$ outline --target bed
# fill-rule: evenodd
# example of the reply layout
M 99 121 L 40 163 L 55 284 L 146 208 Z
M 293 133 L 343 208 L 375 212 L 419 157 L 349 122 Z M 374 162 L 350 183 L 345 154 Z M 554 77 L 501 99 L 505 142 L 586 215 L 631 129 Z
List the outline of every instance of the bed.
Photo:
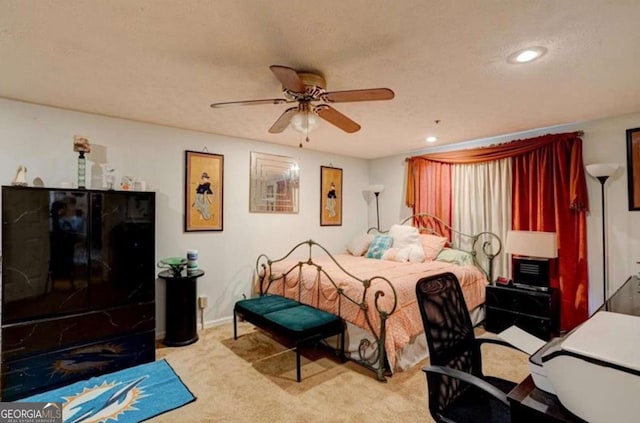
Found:
M 375 258 L 350 253 L 331 254 L 326 248 L 312 240 L 300 242 L 281 258 L 273 260 L 263 253 L 256 261 L 257 279 L 256 289 L 261 294 L 276 294 L 291 298 L 338 315 L 344 319 L 347 329 L 347 355 L 352 360 L 375 372 L 378 380 L 384 381 L 389 374 L 407 369 L 428 356 L 423 326 L 415 295 L 415 283 L 422 277 L 447 272 L 454 272 L 460 282 L 467 306 L 476 325 L 484 318 L 485 285 L 491 278 L 491 263 L 503 248 L 500 239 L 490 232 L 468 235 L 456 231 L 436 217 L 426 214 L 410 216 L 387 232 L 369 229 L 369 237 L 377 242 L 381 239 L 395 236 L 400 232 L 419 233 L 421 238 L 438 237 L 444 245 L 424 261 L 406 261 L 403 251 L 409 251 L 407 246 L 385 249 L 385 253 Z M 374 248 L 371 240 L 367 254 Z M 427 243 L 422 250 L 427 252 Z

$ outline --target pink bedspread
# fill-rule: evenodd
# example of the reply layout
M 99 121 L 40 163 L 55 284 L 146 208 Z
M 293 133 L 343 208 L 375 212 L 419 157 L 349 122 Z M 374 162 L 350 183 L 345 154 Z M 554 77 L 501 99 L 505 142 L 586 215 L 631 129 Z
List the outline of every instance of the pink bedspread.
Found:
M 395 287 L 397 298 L 397 306 L 394 313 L 387 319 L 385 347 L 391 369 L 395 369 L 397 351 L 403 348 L 414 337 L 424 331 L 419 309 L 416 303 L 415 285 L 421 277 L 447 272 L 453 272 L 460 282 L 467 306 L 471 310 L 484 303 L 486 278 L 480 270 L 473 266 L 463 266 L 437 261 L 421 263 L 398 262 L 364 258 L 345 254 L 335 256 L 336 260 L 348 272 L 360 279 L 368 279 L 378 276 L 386 277 Z M 304 265 L 301 272 L 297 269 L 288 274 L 285 281 L 285 296 L 298 299 L 298 280 L 301 273 L 300 301 L 331 312 L 338 314 L 338 295 L 332 283 L 323 275 L 318 286 L 318 272 L 315 267 Z M 370 332 L 379 333 L 380 319 L 375 307 L 375 291 L 380 290 L 386 294 L 379 299 L 380 308 L 389 312 L 393 307 L 393 298 L 392 291 L 388 284 L 378 279 L 373 279 L 367 295 L 367 303 L 370 313 L 365 313 L 358 304 L 342 298 L 339 313 L 345 320 Z M 329 257 L 314 258 L 314 262 L 322 267 L 336 285 L 343 289 L 346 295 L 358 302 L 362 301 L 363 285 L 344 274 Z M 296 261 L 290 260 L 273 264 L 272 273 L 276 276 L 288 271 L 296 265 Z M 269 292 L 282 295 L 282 278 L 271 285 Z

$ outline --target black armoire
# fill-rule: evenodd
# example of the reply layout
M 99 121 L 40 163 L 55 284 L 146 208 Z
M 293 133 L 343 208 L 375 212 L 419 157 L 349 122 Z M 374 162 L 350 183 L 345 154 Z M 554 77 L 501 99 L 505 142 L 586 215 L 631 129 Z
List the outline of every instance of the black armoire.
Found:
M 68 384 L 74 381 L 155 360 L 155 193 L 114 191 L 57 189 L 2 186 L 2 307 L 1 314 L 2 336 L 1 400 L 10 401 Z

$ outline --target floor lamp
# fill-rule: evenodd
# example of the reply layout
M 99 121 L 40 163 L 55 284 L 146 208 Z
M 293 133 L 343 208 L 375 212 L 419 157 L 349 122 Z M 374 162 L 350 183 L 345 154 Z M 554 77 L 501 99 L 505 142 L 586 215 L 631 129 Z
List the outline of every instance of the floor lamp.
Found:
M 586 166 L 586 171 L 592 176 L 596 178 L 600 181 L 601 185 L 602 222 L 602 246 L 603 284 L 603 302 L 605 306 L 605 310 L 608 310 L 608 306 L 607 302 L 608 296 L 607 260 L 606 226 L 605 190 L 604 189 L 605 183 L 609 177 L 615 173 L 619 167 L 619 164 L 609 163 L 605 163 L 601 164 L 591 164 Z
M 376 200 L 376 209 L 377 225 L 376 227 L 378 231 L 380 230 L 379 215 L 379 209 L 378 198 L 380 193 L 384 191 L 384 185 L 370 185 L 368 189 L 368 191 L 372 192 L 375 194 Z

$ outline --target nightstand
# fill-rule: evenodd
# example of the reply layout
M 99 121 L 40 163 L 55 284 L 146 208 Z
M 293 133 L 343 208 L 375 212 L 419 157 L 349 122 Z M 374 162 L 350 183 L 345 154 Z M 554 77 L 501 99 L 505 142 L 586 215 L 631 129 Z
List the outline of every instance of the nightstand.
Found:
M 189 272 L 182 271 L 179 275 L 170 270 L 166 270 L 159 273 L 158 277 L 166 281 L 166 320 L 165 337 L 163 343 L 168 346 L 176 347 L 188 345 L 198 341 L 196 309 L 196 282 L 198 278 L 204 275 L 204 271 L 199 269 Z
M 486 289 L 486 300 L 485 307 L 486 313 L 484 326 L 487 331 L 497 333 L 514 325 L 544 340 L 549 340 L 551 336 L 558 333 L 559 308 L 557 289 L 551 288 L 547 291 L 539 291 L 507 286 L 488 285 Z

